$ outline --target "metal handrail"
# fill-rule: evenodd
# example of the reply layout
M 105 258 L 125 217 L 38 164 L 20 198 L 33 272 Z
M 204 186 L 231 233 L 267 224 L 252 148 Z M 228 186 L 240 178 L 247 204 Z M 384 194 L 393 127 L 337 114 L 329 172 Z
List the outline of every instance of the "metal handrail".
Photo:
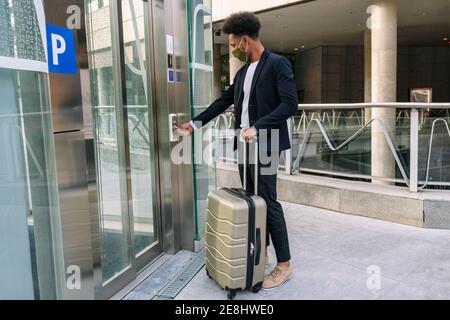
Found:
M 364 109 L 380 108 L 407 109 L 411 110 L 414 109 L 450 109 L 450 103 L 415 103 L 394 102 L 390 103 L 337 103 L 315 104 L 298 104 L 298 111 L 307 111 L 329 110 L 334 109 L 341 110 Z M 395 120 L 400 120 L 402 114 L 405 113 L 406 118 L 410 119 L 408 112 L 401 111 Z M 306 121 L 302 113 L 296 131 L 299 131 L 302 121 Z M 234 110 L 234 104 L 224 113 L 227 114 L 232 114 Z M 420 126 L 422 126 L 426 119 L 425 115 L 421 113 Z M 338 119 L 333 122 L 338 123 L 341 116 L 341 112 L 338 112 Z M 319 115 L 318 117 L 329 118 L 328 114 Z M 364 125 L 364 122 L 358 121 L 360 126 Z M 306 130 L 306 122 L 302 125 Z M 317 116 L 314 112 L 312 116 Z M 450 119 L 450 113 L 449 115 L 449 121 Z
M 305 132 L 305 135 L 296 159 L 291 171 L 292 173 L 300 164 L 307 141 L 311 134 L 311 128 L 312 124 L 317 123 L 321 132 L 327 143 L 329 148 L 333 151 L 337 151 L 357 138 L 372 122 L 376 121 L 382 126 L 385 137 L 405 182 L 409 187 L 412 192 L 424 189 L 429 183 L 429 175 L 433 137 L 436 125 L 440 121 L 444 122 L 450 138 L 450 129 L 446 120 L 440 118 L 433 121 L 428 148 L 425 183 L 419 187 L 418 182 L 418 132 L 420 127 L 419 122 L 418 110 L 423 109 L 446 109 L 450 108 L 450 103 L 338 103 L 336 104 L 299 104 L 299 110 L 308 111 L 335 109 L 376 108 L 380 108 L 411 109 L 411 116 L 407 118 L 411 121 L 411 154 L 410 177 L 408 177 L 405 169 L 397 154 L 396 150 L 381 119 L 372 119 L 358 130 L 348 139 L 336 148 L 329 138 L 325 130 L 321 121 L 317 119 L 311 119 Z M 420 119 L 420 124 L 423 124 L 424 119 Z
M 292 159 L 291 150 L 286 151 L 286 158 L 288 163 L 286 163 L 285 170 L 288 174 L 292 174 L 294 168 L 298 166 L 302 158 L 302 149 L 304 149 L 307 141 L 308 135 L 311 135 L 311 128 L 313 124 L 317 123 L 321 132 L 327 143 L 329 148 L 333 151 L 337 151 L 354 140 L 363 132 L 375 121 L 383 128 L 383 133 L 402 175 L 405 182 L 413 192 L 423 189 L 429 184 L 429 175 L 434 131 L 437 123 L 441 121 L 445 123 L 447 131 L 450 138 L 450 128 L 446 120 L 441 118 L 434 120 L 432 127 L 428 148 L 428 154 L 425 179 L 424 184 L 418 186 L 418 134 L 427 117 L 422 110 L 427 109 L 450 109 L 450 103 L 418 103 L 389 102 L 385 103 L 337 103 L 315 104 L 298 104 L 298 110 L 304 112 L 300 115 L 296 115 L 287 121 L 290 128 L 290 133 L 291 141 L 293 141 L 293 133 L 297 134 L 302 126 L 305 135 L 296 159 L 294 165 L 291 165 Z M 333 129 L 339 121 L 332 119 L 333 125 L 331 125 L 329 113 L 325 110 L 373 109 L 374 108 L 408 109 L 405 114 L 411 125 L 411 137 L 410 135 L 411 145 L 410 149 L 411 155 L 411 160 L 409 178 L 406 169 L 398 155 L 395 147 L 381 119 L 373 119 L 366 123 L 361 118 L 359 122 L 360 127 L 352 136 L 339 146 L 335 147 L 324 128 L 323 122 L 327 121 Z M 311 119 L 307 120 L 306 111 L 313 111 Z M 233 112 L 234 105 L 225 112 L 228 114 Z M 341 112 L 337 112 L 338 120 L 341 116 Z M 323 115 L 316 111 L 324 111 Z M 422 111 L 419 118 L 419 110 Z M 232 123 L 228 122 L 228 127 Z
M 437 109 L 445 109 L 450 108 L 450 103 L 433 103 L 411 102 L 384 102 L 382 103 L 318 103 L 298 104 L 298 109 L 300 110 L 307 109 L 311 110 L 330 109 L 344 109 L 367 108 L 392 108 L 413 109 L 415 108 L 420 109 L 424 108 Z M 235 105 L 231 105 L 227 110 L 227 112 L 233 111 Z
M 450 108 L 450 103 L 411 103 L 395 102 L 390 103 L 337 103 L 315 104 L 298 104 L 299 110 L 307 109 L 311 110 L 332 109 L 344 109 L 367 108 L 391 108 L 414 109 L 422 109 L 426 108 L 433 109 L 445 109 Z

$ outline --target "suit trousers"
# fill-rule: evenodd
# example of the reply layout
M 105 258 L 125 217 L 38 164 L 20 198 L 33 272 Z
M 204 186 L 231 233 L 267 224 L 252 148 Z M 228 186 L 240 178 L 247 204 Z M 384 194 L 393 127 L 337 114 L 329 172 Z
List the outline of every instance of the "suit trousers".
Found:
M 272 159 L 270 151 L 267 155 L 271 160 L 266 164 L 262 164 L 260 160 L 258 160 L 259 165 L 258 172 L 258 195 L 266 201 L 267 211 L 266 246 L 270 246 L 270 239 L 271 239 L 275 249 L 278 263 L 289 261 L 291 259 L 287 229 L 282 206 L 277 200 L 277 174 L 280 152 Z M 247 164 L 247 191 L 254 193 L 254 181 L 255 171 L 254 164 Z M 243 187 L 244 187 L 244 165 L 239 163 L 239 172 Z

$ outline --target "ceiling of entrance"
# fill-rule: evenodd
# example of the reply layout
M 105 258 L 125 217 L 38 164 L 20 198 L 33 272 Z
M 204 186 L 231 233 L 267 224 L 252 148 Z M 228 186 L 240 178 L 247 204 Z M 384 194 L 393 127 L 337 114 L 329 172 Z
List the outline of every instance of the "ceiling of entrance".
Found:
M 323 45 L 363 45 L 364 32 L 367 28 L 367 21 L 369 17 L 366 9 L 374 2 L 367 0 L 317 0 L 314 1 L 260 13 L 258 15 L 263 25 L 261 32 L 261 37 L 265 45 L 273 51 L 288 53 L 296 53 L 295 47 L 299 51 Z M 398 0 L 398 41 L 400 45 L 449 45 L 447 40 L 443 41 L 449 35 L 450 25 L 450 0 Z M 222 33 L 220 37 L 215 34 L 215 43 L 227 44 L 227 36 Z M 221 22 L 214 26 L 215 30 L 220 29 Z

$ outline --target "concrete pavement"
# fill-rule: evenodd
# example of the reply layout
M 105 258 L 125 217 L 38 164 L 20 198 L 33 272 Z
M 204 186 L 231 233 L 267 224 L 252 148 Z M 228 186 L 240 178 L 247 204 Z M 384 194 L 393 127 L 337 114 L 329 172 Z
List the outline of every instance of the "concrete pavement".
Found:
M 284 208 L 288 227 L 295 274 L 282 288 L 268 291 L 238 293 L 236 299 L 381 299 L 450 299 L 450 231 L 419 228 L 363 217 L 350 215 L 284 202 Z M 206 272 L 203 268 L 175 299 L 226 299 L 226 293 L 206 276 Z M 272 247 L 271 260 L 275 259 Z

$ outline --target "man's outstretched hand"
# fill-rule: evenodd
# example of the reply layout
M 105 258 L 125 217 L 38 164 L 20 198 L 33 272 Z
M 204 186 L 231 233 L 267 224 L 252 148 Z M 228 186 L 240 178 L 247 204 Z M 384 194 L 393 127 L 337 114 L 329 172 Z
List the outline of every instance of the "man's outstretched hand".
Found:
M 186 124 L 182 124 L 180 127 L 176 127 L 178 134 L 183 137 L 189 136 L 193 131 L 195 129 L 189 124 L 191 123 L 184 123 Z

